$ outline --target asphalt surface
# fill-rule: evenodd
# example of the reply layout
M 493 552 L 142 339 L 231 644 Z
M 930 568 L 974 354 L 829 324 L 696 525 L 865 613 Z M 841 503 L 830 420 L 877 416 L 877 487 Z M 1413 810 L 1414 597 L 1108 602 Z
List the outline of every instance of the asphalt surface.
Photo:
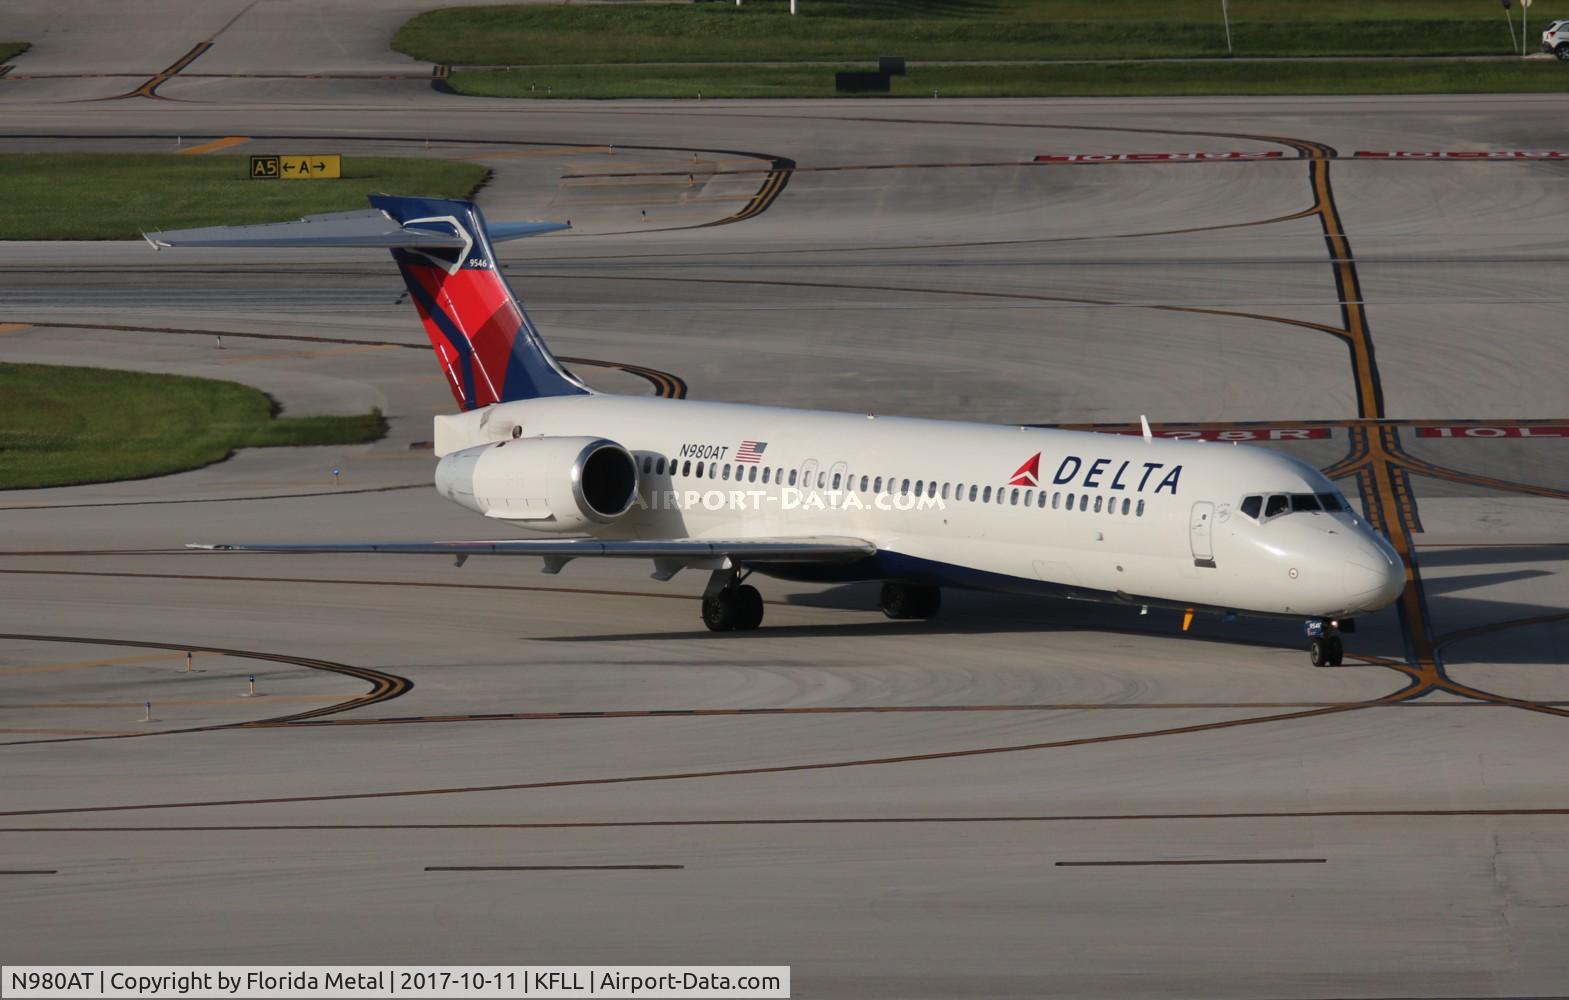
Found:
M 1540 159 L 1386 160 L 1357 152 L 1563 150 L 1560 97 L 959 102 L 513 103 L 452 97 L 384 43 L 414 4 L 170 4 L 141 18 L 80 16 L 88 5 L 21 4 L 6 32 L 36 43 L 0 81 L 0 133 L 9 149 L 179 150 L 234 136 L 227 152 L 329 151 L 476 158 L 496 171 L 479 200 L 492 217 L 571 218 L 574 231 L 507 246 L 503 263 L 555 350 L 605 389 L 1009 422 L 1156 426 L 1180 433 L 1296 432 L 1288 448 L 1329 469 L 1416 565 L 1406 597 L 1348 637 L 1344 668 L 1312 669 L 1294 622 L 1200 618 L 1186 636 L 1174 615 L 956 594 L 930 625 L 884 621 L 872 590 L 763 583 L 768 619 L 757 634 L 712 636 L 698 622 L 699 573 L 656 584 L 637 567 L 575 563 L 553 578 L 528 560 L 229 555 L 180 551 L 186 541 L 478 537 L 488 529 L 430 491 L 430 417 L 452 405 L 390 263 L 375 254 L 155 253 L 143 244 L 0 244 L 0 358 L 213 375 L 265 388 L 292 414 L 384 409 L 393 431 L 369 447 L 247 451 L 207 469 L 146 481 L 0 495 L 0 867 L 56 874 L 4 876 L 0 955 L 6 962 L 791 964 L 798 996 L 1440 997 L 1553 995 L 1567 979 L 1569 616 L 1565 374 L 1566 163 Z M 1041 154 L 1278 152 L 1242 162 L 1033 162 Z M 647 870 L 428 872 L 451 865 L 680 866 Z

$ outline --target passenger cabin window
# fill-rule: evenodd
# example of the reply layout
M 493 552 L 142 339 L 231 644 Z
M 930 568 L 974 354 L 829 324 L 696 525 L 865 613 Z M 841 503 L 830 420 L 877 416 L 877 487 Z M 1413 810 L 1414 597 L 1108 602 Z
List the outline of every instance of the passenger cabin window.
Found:
M 762 481 L 766 486 L 770 481 L 771 467 L 764 467 L 762 473 Z
M 832 479 L 832 489 L 837 490 L 840 488 L 842 478 L 842 474 L 838 473 L 834 473 Z
M 944 501 L 948 501 L 950 494 L 950 485 L 948 482 L 944 482 L 941 487 L 941 499 Z
M 704 478 L 704 467 L 705 463 L 700 461 L 696 464 L 695 474 L 697 478 Z
M 661 476 L 665 474 L 666 468 L 666 462 L 665 458 L 661 456 L 657 461 L 656 466 L 656 474 Z
M 1097 495 L 1094 501 L 1094 512 L 1099 514 L 1102 510 L 1103 504 L 1103 496 Z
M 1080 496 L 1079 511 L 1084 512 L 1087 510 L 1089 502 L 1089 495 L 1085 494 Z
M 983 502 L 991 502 L 992 487 L 986 486 L 983 492 Z
M 859 491 L 867 493 L 869 484 L 868 477 L 863 475 L 860 479 Z
M 1066 502 L 1065 509 L 1070 512 L 1074 510 L 1075 504 L 1075 494 L 1069 492 L 1066 496 Z
M 1053 492 L 1051 504 L 1053 510 L 1059 509 L 1061 497 L 1061 492 Z
M 910 492 L 910 479 L 904 479 L 901 484 L 900 491 L 900 495 L 908 495 Z
M 1131 501 L 1127 498 L 1123 498 L 1121 504 L 1121 515 L 1126 516 L 1130 513 Z
M 797 484 L 797 471 L 793 469 L 789 471 L 788 484 L 793 487 Z
M 977 485 L 972 484 L 969 488 L 968 496 L 968 500 L 972 502 L 977 501 L 978 489 Z
M 876 476 L 873 482 L 873 492 L 880 494 L 883 490 L 883 478 L 880 476 Z
M 687 460 L 682 463 L 682 476 L 688 476 L 691 474 L 691 464 L 690 460 Z
M 1141 499 L 1137 501 L 1137 503 L 1135 512 L 1137 517 L 1143 517 L 1145 510 L 1145 500 Z
M 1241 512 L 1251 518 L 1257 520 L 1260 516 L 1262 510 L 1263 498 L 1259 495 L 1251 495 L 1244 498 L 1240 505 Z

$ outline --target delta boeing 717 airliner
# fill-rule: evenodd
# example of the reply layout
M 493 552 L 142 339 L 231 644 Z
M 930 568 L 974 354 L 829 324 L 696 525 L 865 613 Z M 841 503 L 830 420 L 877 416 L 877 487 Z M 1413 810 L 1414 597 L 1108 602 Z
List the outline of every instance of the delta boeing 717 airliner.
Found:
M 1390 543 L 1350 509 L 1345 497 L 1315 467 L 1266 449 L 1155 439 L 1118 435 L 610 394 L 593 391 L 556 361 L 498 269 L 493 243 L 567 227 L 542 222 L 487 224 L 476 205 L 461 201 L 373 195 L 373 210 L 309 217 L 298 222 L 147 234 L 154 247 L 389 247 L 460 411 L 435 417 L 435 489 L 458 505 L 528 536 L 486 541 L 207 544 L 195 547 L 242 551 L 368 553 L 491 554 L 542 557 L 546 573 L 585 556 L 652 560 L 655 579 L 666 580 L 682 569 L 709 570 L 701 617 L 712 631 L 753 630 L 763 621 L 763 600 L 746 580 L 753 572 L 795 581 L 882 581 L 881 608 L 892 619 L 935 616 L 943 586 L 1151 606 L 1245 612 L 1307 619 L 1314 664 L 1341 662 L 1340 622 L 1389 605 L 1406 585 L 1406 569 Z

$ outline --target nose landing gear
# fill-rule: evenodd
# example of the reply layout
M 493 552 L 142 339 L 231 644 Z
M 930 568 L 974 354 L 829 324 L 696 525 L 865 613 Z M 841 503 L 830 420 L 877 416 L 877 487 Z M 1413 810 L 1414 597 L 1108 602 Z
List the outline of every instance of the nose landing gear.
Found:
M 1314 667 L 1337 666 L 1342 665 L 1344 652 L 1340 632 L 1340 623 L 1334 620 L 1322 619 L 1312 619 L 1306 623 L 1306 632 L 1310 639 L 1309 648 L 1310 659 Z

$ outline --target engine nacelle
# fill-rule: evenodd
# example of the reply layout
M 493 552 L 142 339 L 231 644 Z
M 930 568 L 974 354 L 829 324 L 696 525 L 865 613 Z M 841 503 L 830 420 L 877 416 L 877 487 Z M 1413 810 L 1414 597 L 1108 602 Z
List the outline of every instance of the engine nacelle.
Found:
M 489 517 L 525 522 L 530 529 L 554 532 L 582 532 L 612 522 L 626 514 L 637 500 L 639 480 L 636 461 L 624 447 L 608 439 L 585 437 L 538 437 L 513 439 L 452 452 L 441 459 L 434 474 L 437 491 L 446 498 Z

